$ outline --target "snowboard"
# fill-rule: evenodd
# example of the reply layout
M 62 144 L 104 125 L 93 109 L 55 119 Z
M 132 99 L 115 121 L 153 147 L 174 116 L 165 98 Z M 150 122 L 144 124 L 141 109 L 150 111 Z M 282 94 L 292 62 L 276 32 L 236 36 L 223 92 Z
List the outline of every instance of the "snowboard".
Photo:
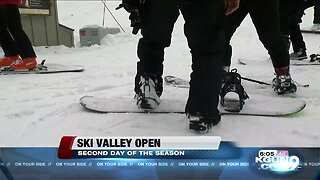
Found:
M 311 30 L 301 29 L 302 34 L 303 33 L 314 34 L 320 34 L 320 31 L 315 31 Z
M 317 61 L 311 62 L 310 59 L 306 59 L 304 60 L 290 60 L 290 66 L 307 66 L 320 65 L 320 61 Z M 242 65 L 246 65 L 250 64 L 248 59 L 239 58 L 238 61 L 238 63 Z M 265 62 L 265 60 L 257 61 L 251 61 L 250 59 L 251 63 L 254 63 Z M 271 60 L 267 60 L 270 61 L 271 63 Z
M 45 62 L 45 60 L 44 60 L 39 64 L 36 66 L 38 67 L 32 70 L 22 70 L 16 71 L 12 70 L 9 68 L 4 68 L 0 70 L 0 75 L 4 75 L 19 74 L 48 74 L 59 73 L 78 72 L 83 72 L 84 70 L 82 67 L 74 65 L 72 66 L 73 65 L 68 66 L 59 64 L 44 64 Z
M 101 113 L 154 113 L 163 114 L 172 113 L 185 114 L 184 109 L 186 104 L 186 100 L 178 99 L 161 99 L 161 103 L 156 109 L 150 110 L 144 110 L 138 108 L 134 99 L 126 98 L 106 98 L 91 96 L 83 96 L 80 100 L 80 104 L 87 110 L 94 112 Z M 246 100 L 246 103 L 243 108 L 240 112 L 233 112 L 225 111 L 221 105 L 218 107 L 222 115 L 237 115 L 258 116 L 277 117 L 284 116 L 296 113 L 304 109 L 306 105 L 305 101 L 298 99 L 292 98 L 276 97 L 278 98 L 258 95 L 250 95 L 250 99 Z

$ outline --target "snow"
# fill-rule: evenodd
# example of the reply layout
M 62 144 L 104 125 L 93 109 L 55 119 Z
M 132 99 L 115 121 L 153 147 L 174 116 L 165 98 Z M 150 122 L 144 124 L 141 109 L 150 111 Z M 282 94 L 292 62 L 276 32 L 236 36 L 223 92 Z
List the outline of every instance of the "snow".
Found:
M 127 13 L 123 10 L 114 11 L 120 1 L 107 1 L 107 5 L 124 28 L 126 32 L 107 36 L 103 39 L 102 44 L 89 47 L 80 47 L 78 30 L 87 25 L 97 25 L 102 26 L 103 4 L 99 1 L 58 1 L 60 24 L 62 24 L 75 29 L 75 48 L 68 48 L 63 46 L 35 48 L 39 60 L 46 59 L 48 63 L 57 63 L 65 65 L 80 65 L 85 67 L 85 71 L 81 73 L 74 73 L 31 75 L 9 75 L 0 77 L 0 122 L 1 126 L 0 137 L 0 147 L 57 147 L 62 136 L 66 135 L 89 136 L 199 136 L 187 130 L 187 118 L 181 114 L 100 114 L 87 112 L 78 104 L 80 97 L 87 95 L 106 97 L 133 97 L 133 81 L 137 63 L 136 48 L 140 35 L 132 35 Z M 212 129 L 206 136 L 221 136 L 223 141 L 233 141 L 240 146 L 257 146 L 320 147 L 320 141 L 319 119 L 320 95 L 319 66 L 291 66 L 293 79 L 302 84 L 311 84 L 308 88 L 299 87 L 298 92 L 293 96 L 307 101 L 307 107 L 300 113 L 286 117 L 272 118 L 268 117 L 238 116 L 223 116 L 220 124 Z M 233 65 L 243 76 L 270 82 L 274 76 L 272 65 L 267 61 L 268 55 L 259 40 L 249 17 L 247 17 L 235 34 L 232 43 L 234 48 Z M 174 29 L 171 47 L 166 49 L 164 75 L 175 75 L 185 79 L 189 79 L 191 58 L 183 32 L 183 20 L 180 16 Z M 277 96 L 271 88 L 256 84 L 243 82 L 248 94 L 260 94 L 272 96 Z M 320 38 L 316 35 L 304 34 L 309 54 L 319 53 Z M 165 86 L 163 98 L 177 97 L 186 99 L 185 93 L 172 87 Z M 313 9 L 308 9 L 302 27 L 311 28 Z M 109 27 L 116 27 L 118 26 L 107 12 L 105 24 Z M 237 63 L 237 58 L 249 58 L 248 65 L 244 66 Z M 262 61 L 258 63 L 249 64 L 251 61 Z

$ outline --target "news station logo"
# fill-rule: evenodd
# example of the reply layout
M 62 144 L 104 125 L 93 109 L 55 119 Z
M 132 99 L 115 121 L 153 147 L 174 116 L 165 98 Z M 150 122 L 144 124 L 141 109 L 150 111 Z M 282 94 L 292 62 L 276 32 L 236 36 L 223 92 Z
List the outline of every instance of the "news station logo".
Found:
M 299 171 L 301 168 L 301 163 L 299 158 L 295 155 L 290 155 L 288 150 L 261 150 L 258 152 L 258 156 L 255 157 L 255 162 L 258 167 L 259 170 L 269 171 L 276 172 L 286 172 Z

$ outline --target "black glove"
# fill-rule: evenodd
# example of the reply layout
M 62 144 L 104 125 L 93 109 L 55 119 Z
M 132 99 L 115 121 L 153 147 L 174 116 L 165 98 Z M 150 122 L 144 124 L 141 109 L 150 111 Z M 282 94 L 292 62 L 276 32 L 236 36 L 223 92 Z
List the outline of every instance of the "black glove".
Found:
M 122 0 L 122 3 L 115 9 L 117 10 L 121 8 L 124 8 L 127 12 L 131 13 L 136 9 L 138 9 L 139 5 L 140 0 L 139 2 L 139 0 Z
M 115 9 L 117 10 L 121 8 L 123 8 L 128 12 L 130 13 L 129 19 L 131 20 L 131 27 L 133 27 L 133 31 L 132 32 L 133 34 L 137 34 L 139 30 L 142 26 L 143 24 L 143 20 L 144 10 L 143 5 L 145 0 L 122 0 L 122 4 L 121 4 Z

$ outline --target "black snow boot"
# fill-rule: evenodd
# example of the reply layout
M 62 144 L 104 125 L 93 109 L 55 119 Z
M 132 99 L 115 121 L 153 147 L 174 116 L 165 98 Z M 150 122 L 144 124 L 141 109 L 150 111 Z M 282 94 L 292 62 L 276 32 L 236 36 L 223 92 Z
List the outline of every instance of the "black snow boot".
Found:
M 292 79 L 288 70 L 286 73 L 277 75 L 276 76 L 273 80 L 272 86 L 275 92 L 280 95 L 285 94 L 293 93 L 297 91 L 297 87 L 293 80 Z
M 221 115 L 219 113 L 217 116 L 213 117 L 204 117 L 198 114 L 192 114 L 186 113 L 187 117 L 189 120 L 189 129 L 198 132 L 208 132 L 211 128 L 219 123 L 221 119 Z
M 232 69 L 231 72 L 227 72 L 222 82 L 222 86 L 220 94 L 221 100 L 220 98 L 220 103 L 224 108 L 227 111 L 234 112 L 238 112 L 242 110 L 244 103 L 245 105 L 245 100 L 249 98 L 249 97 L 241 84 L 241 77 L 239 73 L 237 73 L 237 69 Z

